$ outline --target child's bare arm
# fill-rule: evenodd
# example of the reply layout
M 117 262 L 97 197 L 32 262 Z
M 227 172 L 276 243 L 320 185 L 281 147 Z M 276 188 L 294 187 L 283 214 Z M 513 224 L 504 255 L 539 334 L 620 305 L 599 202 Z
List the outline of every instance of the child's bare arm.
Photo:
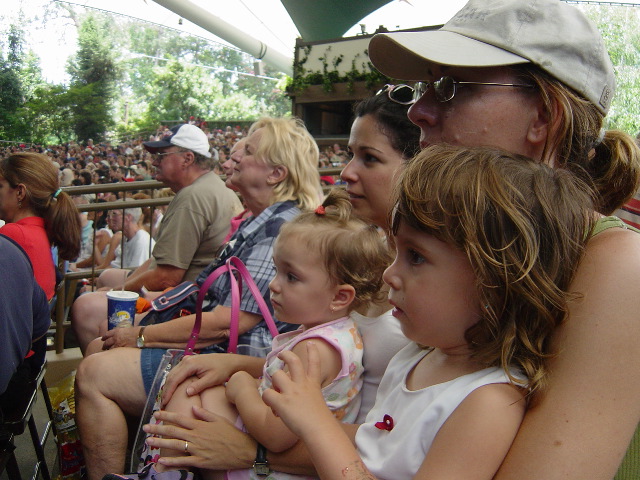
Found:
M 306 370 L 303 362 L 291 352 L 285 352 L 280 356 L 287 364 L 290 370 L 290 375 L 277 371 L 273 377 L 274 389 L 267 389 L 263 395 L 265 400 L 302 439 L 320 477 L 324 480 L 370 480 L 375 478 L 364 465 L 354 445 L 354 438 L 358 426 L 340 424 L 326 406 L 321 390 L 321 385 L 318 373 L 317 351 L 316 346 L 318 342 L 309 345 L 309 359 Z
M 440 429 L 417 474 L 414 478 L 434 480 L 457 478 L 468 480 L 492 480 L 506 455 L 515 437 L 526 410 L 526 404 L 521 390 L 509 384 L 490 384 L 477 389 L 467 396 L 451 415 Z
M 246 374 L 238 373 L 231 378 L 227 385 L 227 397 L 236 407 L 248 431 L 256 440 L 264 445 L 269 451 L 280 452 L 292 447 L 298 441 L 298 437 L 286 427 L 283 421 L 274 415 L 270 407 L 264 404 L 254 384 L 252 391 L 250 380 Z M 320 339 L 314 339 L 314 343 L 318 346 L 320 371 L 323 386 L 327 385 L 333 381 L 341 369 L 341 359 L 339 353 L 331 346 Z M 308 339 L 297 344 L 292 350 L 302 357 L 302 361 L 306 363 Z
M 232 376 L 227 385 L 226 391 L 228 400 L 235 405 L 245 426 L 252 437 L 262 444 L 270 451 L 279 452 L 286 450 L 296 443 L 297 438 L 278 418 L 274 416 L 269 408 L 264 404 L 258 391 L 256 381 L 244 372 L 238 372 Z

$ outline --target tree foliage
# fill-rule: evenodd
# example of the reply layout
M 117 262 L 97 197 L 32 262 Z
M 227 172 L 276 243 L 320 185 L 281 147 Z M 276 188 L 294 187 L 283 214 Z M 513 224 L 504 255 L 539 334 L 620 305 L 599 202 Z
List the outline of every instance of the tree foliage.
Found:
M 61 85 L 53 85 L 44 83 L 37 86 L 27 102 L 20 111 L 20 118 L 29 128 L 28 138 L 23 139 L 36 144 L 49 143 L 64 144 L 74 137 L 74 123 L 73 100 L 66 87 Z
M 23 31 L 16 27 L 4 33 L 6 48 L 0 51 L 0 133 L 3 138 L 35 143 L 78 141 L 107 139 L 118 141 L 145 131 L 155 131 L 160 124 L 184 120 L 191 116 L 201 117 L 209 121 L 251 121 L 263 115 L 281 116 L 290 113 L 290 100 L 284 95 L 282 75 L 267 68 L 266 73 L 276 80 L 255 77 L 253 59 L 240 51 L 200 38 L 182 34 L 171 29 L 78 9 L 66 4 L 48 5 L 47 13 L 41 20 L 66 18 L 78 30 L 78 51 L 68 62 L 67 69 L 71 80 L 69 85 L 52 85 L 43 80 L 36 57 L 30 52 L 24 53 Z M 39 21 L 36 17 L 18 22 L 29 29 L 29 23 Z
M 78 40 L 79 48 L 77 54 L 68 62 L 68 71 L 72 79 L 71 85 L 67 93 L 74 121 L 74 130 L 78 139 L 83 141 L 90 138 L 102 140 L 106 137 L 107 130 L 114 125 L 112 113 L 114 95 L 119 71 L 109 33 L 110 29 L 108 17 L 103 16 L 99 18 L 89 13 L 80 25 Z
M 117 116 L 120 126 L 119 131 L 125 131 L 128 126 L 134 129 L 155 130 L 158 124 L 184 120 L 191 116 L 200 117 L 210 121 L 251 121 L 263 115 L 281 116 L 290 112 L 290 102 L 278 85 L 277 78 L 283 75 L 267 70 L 276 80 L 260 78 L 253 75 L 254 64 L 249 56 L 235 49 L 209 42 L 201 38 L 181 36 L 170 30 L 148 25 L 129 26 L 119 37 L 124 42 L 129 38 L 129 44 L 122 43 L 122 49 L 129 52 L 126 62 L 127 81 L 122 84 Z
M 604 39 L 614 67 L 616 78 L 616 90 L 608 116 L 608 127 L 622 130 L 635 136 L 640 130 L 640 103 L 637 98 L 640 93 L 640 8 L 622 7 L 589 6 L 583 8 L 585 12 L 597 25 Z
M 113 141 L 156 130 L 159 124 L 174 121 L 183 121 L 192 115 L 211 121 L 251 121 L 263 115 L 282 116 L 290 113 L 290 101 L 284 94 L 286 77 L 265 65 L 265 75 L 278 81 L 254 76 L 254 60 L 236 49 L 177 32 L 173 29 L 94 12 L 66 4 L 51 1 L 43 11 L 12 22 L 0 34 L 0 139 L 39 143 L 106 138 Z M 637 98 L 640 87 L 640 8 L 579 5 L 597 24 L 604 37 L 615 68 L 617 87 L 608 119 L 608 128 L 618 128 L 634 135 L 640 130 L 640 103 Z M 53 85 L 43 80 L 38 59 L 26 46 L 24 32 L 42 22 L 62 19 L 78 31 L 78 50 L 67 65 L 71 80 L 69 84 Z
M 11 25 L 7 37 L 7 52 L 6 57 L 0 53 L 0 133 L 4 136 L 12 137 L 19 133 L 20 129 L 17 113 L 24 101 L 24 94 L 20 77 L 20 70 L 23 54 L 23 35 L 21 30 L 15 25 Z

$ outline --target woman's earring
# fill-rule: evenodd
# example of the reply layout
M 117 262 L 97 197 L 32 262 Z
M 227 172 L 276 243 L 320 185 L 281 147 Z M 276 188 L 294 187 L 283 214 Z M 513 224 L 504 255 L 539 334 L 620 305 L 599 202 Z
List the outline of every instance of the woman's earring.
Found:
M 20 209 L 22 208 L 22 204 L 21 200 L 18 200 L 18 208 Z

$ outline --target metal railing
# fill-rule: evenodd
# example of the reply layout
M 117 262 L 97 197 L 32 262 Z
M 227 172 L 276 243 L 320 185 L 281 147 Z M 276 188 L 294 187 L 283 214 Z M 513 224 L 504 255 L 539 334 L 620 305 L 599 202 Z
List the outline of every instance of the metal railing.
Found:
M 153 209 L 159 206 L 169 205 L 173 197 L 154 198 L 155 193 L 167 186 L 160 181 L 137 181 L 83 186 L 76 186 L 64 187 L 60 189 L 71 195 L 95 195 L 103 193 L 112 193 L 117 194 L 125 192 L 139 191 L 150 192 L 152 199 L 128 199 L 126 202 L 122 200 L 94 203 L 80 204 L 76 206 L 80 212 L 98 212 L 114 210 L 121 210 L 140 207 L 151 207 L 153 216 Z M 64 349 L 64 342 L 65 330 L 70 326 L 69 315 L 79 280 L 90 279 L 95 286 L 95 280 L 104 269 L 97 269 L 94 261 L 90 268 L 75 272 L 69 271 L 63 271 L 63 278 L 57 289 L 55 310 L 52 315 L 55 328 L 53 343 L 56 353 L 62 353 Z M 97 225 L 95 221 L 92 226 L 93 230 L 93 244 L 91 256 L 95 256 Z M 123 234 L 121 242 L 121 249 L 124 249 L 125 236 Z M 153 236 L 153 223 L 152 221 L 149 234 Z M 124 223 L 124 214 L 122 219 Z

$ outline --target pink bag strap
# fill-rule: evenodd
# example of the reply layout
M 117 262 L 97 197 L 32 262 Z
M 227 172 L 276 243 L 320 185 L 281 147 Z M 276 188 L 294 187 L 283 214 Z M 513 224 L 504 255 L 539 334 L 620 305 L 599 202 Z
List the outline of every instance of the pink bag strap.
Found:
M 184 355 L 193 355 L 196 343 L 201 329 L 203 301 L 211 285 L 223 274 L 228 273 L 230 278 L 232 297 L 232 316 L 231 323 L 234 324 L 234 306 L 239 304 L 239 291 L 236 279 L 232 270 L 234 269 L 227 260 L 225 264 L 215 269 L 205 280 L 199 290 L 196 303 L 196 316 L 191 334 L 189 340 L 186 345 Z
M 184 355 L 192 355 L 200 332 L 202 320 L 202 308 L 204 299 L 209 288 L 215 280 L 225 273 L 229 273 L 231 288 L 232 300 L 229 341 L 227 352 L 236 354 L 239 334 L 239 320 L 240 302 L 243 279 L 256 301 L 265 322 L 272 336 L 275 337 L 279 333 L 269 309 L 261 293 L 243 262 L 236 256 L 229 258 L 224 264 L 213 271 L 206 279 L 199 291 L 196 303 L 196 317 L 190 338 L 185 349 Z M 240 273 L 240 278 L 236 279 L 234 271 Z
M 230 261 L 240 274 L 245 283 L 250 290 L 258 305 L 264 320 L 270 332 L 273 337 L 277 336 L 279 333 L 274 320 L 268 307 L 260 291 L 247 268 L 242 261 L 242 260 L 235 256 L 228 259 Z

